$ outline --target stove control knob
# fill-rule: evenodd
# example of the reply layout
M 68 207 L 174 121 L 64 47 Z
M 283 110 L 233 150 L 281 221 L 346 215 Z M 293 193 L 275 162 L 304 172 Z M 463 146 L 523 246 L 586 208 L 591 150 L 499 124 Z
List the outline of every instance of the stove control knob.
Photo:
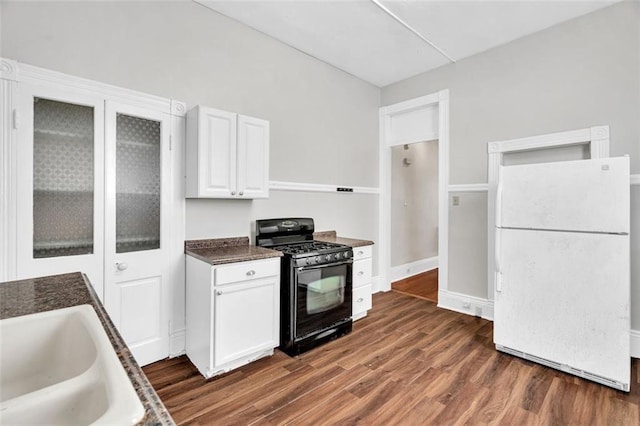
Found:
M 321 261 L 321 257 L 320 256 L 316 256 L 315 259 L 316 262 L 320 262 Z
M 344 254 L 344 258 L 346 258 L 350 257 L 350 253 L 349 251 L 345 251 Z
M 326 255 L 325 259 L 328 261 L 332 260 L 331 259 L 331 255 L 329 254 L 327 255 Z
M 335 259 L 337 260 L 341 258 L 341 253 L 336 253 L 335 255 Z

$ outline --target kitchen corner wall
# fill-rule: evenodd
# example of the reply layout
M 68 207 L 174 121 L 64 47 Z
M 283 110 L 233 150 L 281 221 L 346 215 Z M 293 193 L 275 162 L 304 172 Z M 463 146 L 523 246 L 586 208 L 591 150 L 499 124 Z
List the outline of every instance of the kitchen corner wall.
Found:
M 386 87 L 382 88 L 382 105 L 388 105 L 448 88 L 450 92 L 450 184 L 487 183 L 487 143 L 491 142 L 602 125 L 610 125 L 611 156 L 631 155 L 631 174 L 640 174 L 640 2 L 623 2 L 474 56 Z M 486 257 L 486 193 L 456 193 L 460 198 L 460 206 L 450 206 L 449 260 L 449 291 L 483 298 L 487 298 Z M 640 331 L 640 186 L 632 186 L 631 288 L 632 329 Z
M 270 180 L 348 186 L 378 187 L 378 112 L 381 92 L 378 88 L 191 1 L 148 2 L 15 2 L 0 2 L 0 56 L 86 78 L 186 102 L 189 107 L 200 104 L 270 120 L 271 125 Z M 343 236 L 377 240 L 378 196 L 374 194 L 314 193 L 272 191 L 268 200 L 186 200 L 186 237 L 190 239 L 250 235 L 255 219 L 283 216 L 307 216 L 316 218 L 317 230 L 336 230 Z

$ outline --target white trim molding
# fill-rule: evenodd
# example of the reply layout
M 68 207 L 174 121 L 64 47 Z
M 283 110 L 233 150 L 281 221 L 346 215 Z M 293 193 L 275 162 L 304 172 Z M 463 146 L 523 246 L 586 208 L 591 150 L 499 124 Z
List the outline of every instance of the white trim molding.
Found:
M 640 358 L 640 330 L 632 330 L 634 329 L 630 330 L 630 356 L 634 358 Z
M 391 268 L 390 279 L 392 283 L 406 278 L 411 276 L 432 270 L 438 268 L 438 258 L 436 255 L 435 257 L 427 258 L 397 266 Z
M 451 184 L 447 187 L 449 192 L 484 192 L 488 191 L 489 187 L 488 183 L 481 183 L 477 184 Z
M 4 58 L 0 58 L 0 63 L 3 68 L 6 63 L 11 63 L 15 64 L 18 81 L 23 82 L 37 84 L 47 83 L 48 85 L 55 86 L 62 88 L 67 87 L 73 88 L 74 90 L 85 91 L 92 94 L 98 94 L 108 100 L 121 102 L 141 107 L 148 107 L 163 112 L 178 116 L 186 116 L 186 104 L 182 102 L 161 97 L 104 83 L 75 76 L 10 60 Z
M 343 185 L 335 185 L 319 184 L 294 182 L 276 181 L 269 181 L 269 190 L 289 191 L 306 192 L 321 192 L 345 194 L 355 193 L 368 194 L 379 194 L 381 189 L 374 187 L 366 187 Z M 342 189 L 348 189 L 346 190 L 340 190 Z
M 439 289 L 438 294 L 438 307 L 469 315 L 480 317 L 488 320 L 493 321 L 494 311 L 494 306 L 492 301 L 485 299 L 445 290 Z
M 17 83 L 15 79 L 17 75 L 16 61 L 9 61 L 0 58 L 0 282 L 14 280 L 16 276 L 16 241 L 17 237 L 16 224 L 17 217 L 16 204 L 16 182 L 15 177 L 17 172 L 16 155 L 16 116 L 14 106 Z
M 180 356 L 186 354 L 186 329 L 182 328 L 184 329 L 177 330 L 171 333 L 170 337 L 169 352 L 169 357 L 172 358 Z
M 372 278 L 372 284 L 371 288 L 372 294 L 374 294 L 382 291 L 381 288 L 381 280 L 380 276 L 376 276 Z
M 640 186 L 640 174 L 632 174 L 630 177 L 630 185 L 633 186 Z

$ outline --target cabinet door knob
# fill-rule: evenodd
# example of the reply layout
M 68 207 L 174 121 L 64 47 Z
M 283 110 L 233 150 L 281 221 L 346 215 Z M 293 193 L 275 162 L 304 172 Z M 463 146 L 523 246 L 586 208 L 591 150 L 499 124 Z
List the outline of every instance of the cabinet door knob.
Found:
M 364 271 L 359 271 L 357 275 L 360 276 L 364 275 Z
M 255 271 L 253 270 L 249 270 L 246 274 L 247 276 L 251 276 L 255 275 Z
M 364 252 L 360 250 L 360 251 L 357 252 L 357 255 L 363 255 L 364 253 Z
M 128 268 L 128 264 L 125 262 L 116 262 L 116 267 L 118 271 L 123 271 L 127 269 Z
M 217 295 L 221 295 L 224 293 L 220 290 L 217 290 L 216 293 Z
M 358 301 L 356 302 L 361 303 L 365 300 L 361 297 L 356 300 Z
M 235 195 L 236 193 L 237 192 L 233 191 L 232 190 L 231 195 Z
M 241 197 L 243 195 L 243 191 L 240 191 L 239 194 Z

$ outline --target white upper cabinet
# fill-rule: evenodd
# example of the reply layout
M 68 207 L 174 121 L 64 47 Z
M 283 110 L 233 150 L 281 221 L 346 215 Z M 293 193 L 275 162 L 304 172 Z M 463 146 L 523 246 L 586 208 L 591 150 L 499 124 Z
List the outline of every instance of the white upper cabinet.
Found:
M 247 199 L 268 197 L 269 168 L 269 122 L 259 119 L 202 106 L 196 106 L 187 113 L 187 185 L 186 196 L 193 198 L 243 198 Z

